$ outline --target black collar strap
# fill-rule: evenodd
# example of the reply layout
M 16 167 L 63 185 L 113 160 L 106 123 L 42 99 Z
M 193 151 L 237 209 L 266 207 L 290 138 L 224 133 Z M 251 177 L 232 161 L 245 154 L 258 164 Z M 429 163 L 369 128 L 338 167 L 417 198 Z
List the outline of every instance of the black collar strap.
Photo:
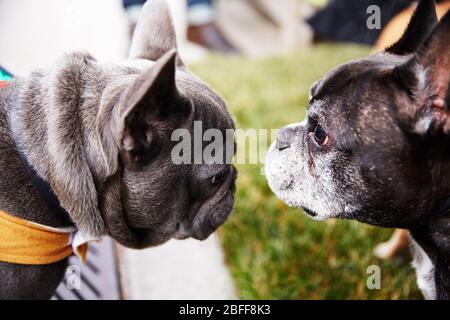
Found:
M 68 212 L 61 206 L 59 201 L 48 182 L 46 181 L 38 175 L 34 168 L 30 165 L 25 156 L 18 146 L 18 151 L 21 161 L 33 183 L 33 184 L 40 193 L 40 197 L 44 200 L 51 211 L 61 217 L 64 222 L 74 225 L 72 221 Z

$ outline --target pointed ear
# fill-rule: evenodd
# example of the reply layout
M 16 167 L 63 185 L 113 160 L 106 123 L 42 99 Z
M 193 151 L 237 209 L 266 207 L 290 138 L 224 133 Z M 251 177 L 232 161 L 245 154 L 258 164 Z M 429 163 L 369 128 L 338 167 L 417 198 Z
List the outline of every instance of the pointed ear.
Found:
M 436 24 L 438 20 L 435 7 L 435 0 L 420 0 L 405 32 L 398 42 L 386 49 L 386 52 L 399 55 L 407 55 L 415 52 L 430 33 Z
M 176 50 L 171 50 L 165 54 L 148 70 L 139 75 L 133 83 L 128 89 L 122 102 L 119 129 L 119 146 L 122 157 L 126 165 L 146 164 L 153 157 L 158 155 L 158 152 L 162 146 L 164 131 L 171 127 L 175 127 L 182 121 L 188 117 L 191 109 L 190 103 L 183 99 L 177 90 L 175 76 Z
M 134 32 L 130 49 L 129 57 L 134 58 L 145 59 L 155 61 L 162 57 L 166 52 L 177 47 L 175 31 L 168 6 L 165 0 L 149 0 L 144 5 L 141 14 Z M 177 59 L 177 66 L 184 66 L 178 56 Z
M 425 133 L 430 129 L 436 129 L 445 133 L 450 133 L 450 23 L 450 10 L 440 21 L 423 44 L 417 51 L 415 55 L 406 63 L 397 67 L 392 71 L 396 81 L 401 86 L 407 89 L 414 101 L 414 106 L 407 111 L 415 118 L 415 131 L 421 134 Z

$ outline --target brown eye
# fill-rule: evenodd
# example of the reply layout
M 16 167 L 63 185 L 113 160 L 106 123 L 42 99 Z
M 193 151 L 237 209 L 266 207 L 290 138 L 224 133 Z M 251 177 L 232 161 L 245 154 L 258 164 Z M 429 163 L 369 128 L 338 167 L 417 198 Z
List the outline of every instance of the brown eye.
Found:
M 314 139 L 317 144 L 321 146 L 323 146 L 327 144 L 329 140 L 329 138 L 327 134 L 324 130 L 321 125 L 318 124 L 315 129 L 314 132 Z

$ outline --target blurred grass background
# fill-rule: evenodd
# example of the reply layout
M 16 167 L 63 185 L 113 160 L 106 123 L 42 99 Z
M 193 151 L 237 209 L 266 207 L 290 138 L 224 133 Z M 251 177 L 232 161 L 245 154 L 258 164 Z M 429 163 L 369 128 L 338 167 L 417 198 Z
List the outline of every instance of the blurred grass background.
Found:
M 290 209 L 277 199 L 269 189 L 259 165 L 240 165 L 235 209 L 232 215 L 220 232 L 227 260 L 238 289 L 238 298 L 246 299 L 420 299 L 421 295 L 415 283 L 415 276 L 408 257 L 399 261 L 384 262 L 374 257 L 371 252 L 376 244 L 388 239 L 392 231 L 368 226 L 357 222 L 331 220 L 326 222 L 316 222 L 301 214 L 300 209 Z M 192 66 L 193 70 L 224 97 L 240 128 L 270 129 L 279 128 L 286 124 L 299 121 L 304 118 L 310 86 L 331 68 L 343 62 L 370 54 L 370 49 L 366 47 L 324 44 L 301 52 L 280 57 L 257 60 L 212 56 L 202 63 Z M 367 268 L 371 265 L 379 265 L 381 269 L 381 290 L 370 290 L 366 288 Z

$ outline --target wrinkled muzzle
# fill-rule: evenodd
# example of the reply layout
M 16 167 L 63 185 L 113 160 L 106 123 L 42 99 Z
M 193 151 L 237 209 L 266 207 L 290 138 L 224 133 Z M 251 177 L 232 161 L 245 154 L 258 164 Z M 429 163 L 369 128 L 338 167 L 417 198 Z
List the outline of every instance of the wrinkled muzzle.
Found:
M 180 225 L 180 229 L 177 233 L 176 238 L 181 239 L 189 237 L 199 240 L 204 240 L 210 236 L 219 227 L 226 222 L 234 207 L 234 196 L 236 188 L 237 170 L 232 166 L 229 176 L 218 191 L 210 198 L 202 204 L 192 222 L 184 222 Z

